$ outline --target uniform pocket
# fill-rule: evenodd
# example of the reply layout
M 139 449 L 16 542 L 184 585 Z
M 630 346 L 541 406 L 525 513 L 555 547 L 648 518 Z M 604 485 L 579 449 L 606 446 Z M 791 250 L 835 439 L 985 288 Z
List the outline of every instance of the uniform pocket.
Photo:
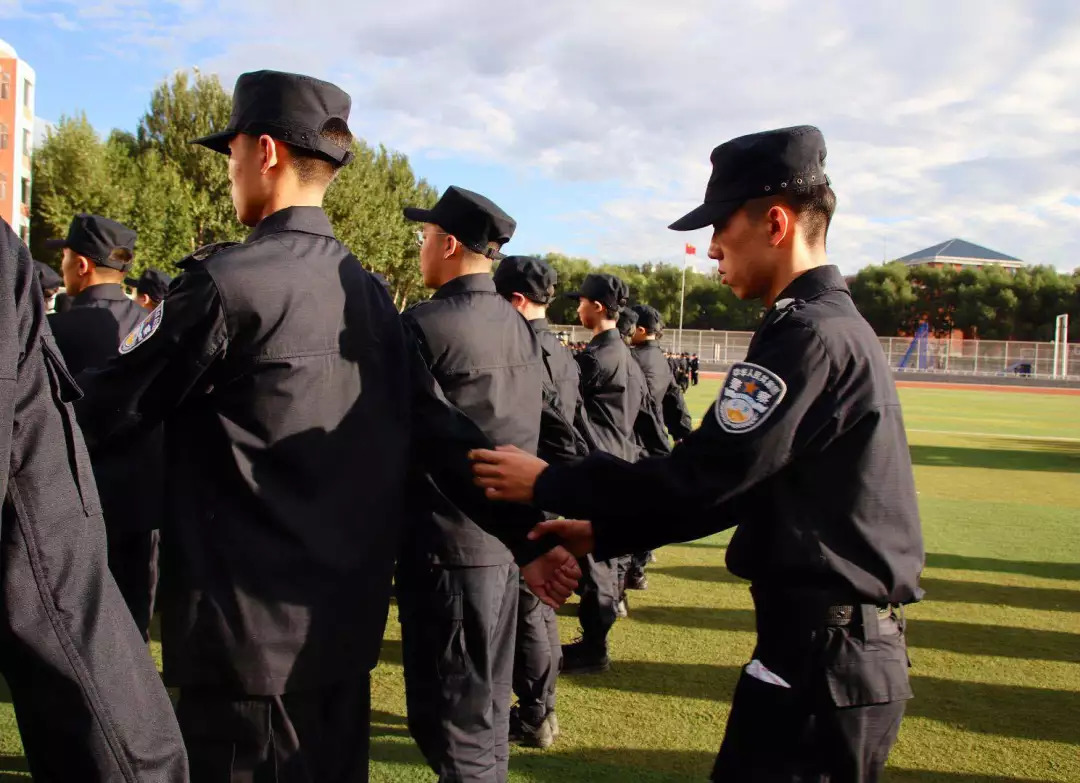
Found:
M 436 634 L 438 654 L 436 658 L 436 670 L 441 679 L 455 679 L 465 677 L 469 671 L 468 653 L 465 637 L 462 587 L 451 570 L 439 569 L 437 584 L 431 594 L 431 621 Z
M 95 516 L 101 513 L 101 507 L 89 455 L 82 434 L 75 417 L 73 403 L 83 397 L 82 392 L 66 365 L 53 338 L 50 334 L 42 338 L 41 345 L 53 397 L 63 422 L 67 454 L 77 486 L 84 512 L 88 516 Z
M 826 684 L 834 705 L 841 708 L 863 706 L 912 699 L 905 642 L 903 635 L 880 638 L 871 644 L 865 644 L 847 633 L 838 653 L 825 667 Z

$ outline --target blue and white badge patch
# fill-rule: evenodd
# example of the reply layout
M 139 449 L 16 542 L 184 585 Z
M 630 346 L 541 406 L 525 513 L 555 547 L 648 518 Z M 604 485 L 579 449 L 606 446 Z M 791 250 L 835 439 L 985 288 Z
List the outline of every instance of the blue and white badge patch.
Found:
M 120 344 L 119 351 L 122 355 L 128 353 L 150 338 L 158 329 L 163 319 L 164 300 L 138 325 L 134 328 Z
M 740 362 L 732 366 L 725 380 L 714 408 L 714 414 L 721 428 L 730 433 L 743 433 L 752 431 L 761 425 L 779 405 L 787 390 L 785 382 L 773 372 L 754 363 Z

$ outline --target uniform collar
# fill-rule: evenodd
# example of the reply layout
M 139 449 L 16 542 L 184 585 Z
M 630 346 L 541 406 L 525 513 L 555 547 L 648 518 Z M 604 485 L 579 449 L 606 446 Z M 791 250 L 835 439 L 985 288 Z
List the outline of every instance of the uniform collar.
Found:
M 86 305 L 95 301 L 118 301 L 125 300 L 130 301 L 129 297 L 125 294 L 123 286 L 117 283 L 106 283 L 93 285 L 85 289 L 77 295 L 72 298 L 72 306 Z
M 286 207 L 270 215 L 259 222 L 246 239 L 244 243 L 251 243 L 268 235 L 288 231 L 296 231 L 334 238 L 334 232 L 327 216 L 321 207 L 305 206 Z
M 495 282 L 490 274 L 480 273 L 463 275 L 453 279 L 444 284 L 433 294 L 433 298 L 440 299 L 470 292 L 485 292 L 496 293 Z
M 848 291 L 847 285 L 837 266 L 833 265 L 825 265 L 810 269 L 793 280 L 777 297 L 777 302 L 787 299 L 804 300 L 814 299 L 827 291 L 834 290 Z
M 546 317 L 530 320 L 529 323 L 536 332 L 546 331 L 550 331 L 550 325 Z
M 600 333 L 592 338 L 590 342 L 591 345 L 599 345 L 613 343 L 622 343 L 622 339 L 617 328 L 611 328 Z

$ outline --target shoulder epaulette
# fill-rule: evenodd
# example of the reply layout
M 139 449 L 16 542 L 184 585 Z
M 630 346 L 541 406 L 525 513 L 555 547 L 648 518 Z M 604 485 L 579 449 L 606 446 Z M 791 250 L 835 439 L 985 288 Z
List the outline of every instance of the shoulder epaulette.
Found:
M 241 244 L 242 243 L 231 241 L 223 241 L 202 246 L 176 264 L 179 268 L 184 269 L 195 263 L 201 263 L 225 249 Z

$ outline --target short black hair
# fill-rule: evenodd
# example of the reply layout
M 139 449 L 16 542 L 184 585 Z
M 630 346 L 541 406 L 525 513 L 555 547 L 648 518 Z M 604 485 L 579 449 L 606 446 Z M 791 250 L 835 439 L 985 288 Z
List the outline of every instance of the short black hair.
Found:
M 781 203 L 789 207 L 796 215 L 805 232 L 807 243 L 812 245 L 825 241 L 837 204 L 836 196 L 830 185 L 823 184 L 750 201 L 747 205 L 753 215 L 760 215 L 777 203 Z
M 330 159 L 317 152 L 288 145 L 292 156 L 292 165 L 301 184 L 310 184 L 320 182 L 329 185 L 344 164 Z M 332 118 L 326 122 L 320 134 L 321 138 L 337 146 L 347 150 L 351 148 L 353 141 L 353 136 L 346 122 L 338 118 Z

